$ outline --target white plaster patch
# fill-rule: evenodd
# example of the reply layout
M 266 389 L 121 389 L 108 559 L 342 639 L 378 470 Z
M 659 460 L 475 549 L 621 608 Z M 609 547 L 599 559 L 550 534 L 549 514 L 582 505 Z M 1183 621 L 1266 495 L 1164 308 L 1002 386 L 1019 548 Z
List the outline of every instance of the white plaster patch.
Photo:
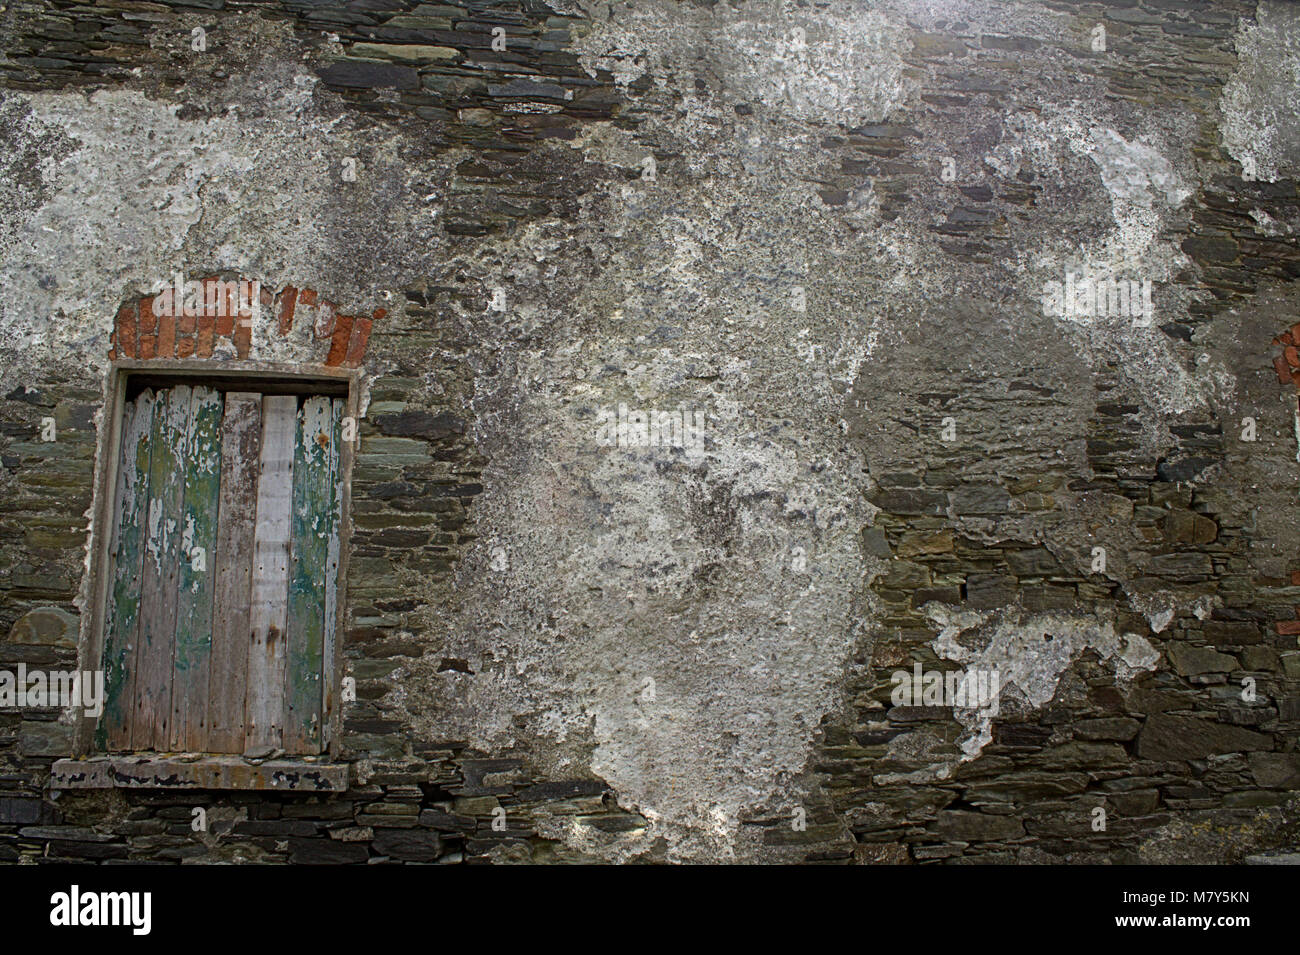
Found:
M 735 103 L 760 104 L 778 114 L 804 120 L 852 125 L 882 121 L 905 97 L 904 61 L 905 27 L 882 13 L 840 0 L 818 10 L 815 18 L 792 8 L 753 6 L 737 10 L 724 4 L 709 7 L 656 1 L 614 4 L 593 17 L 593 31 L 572 44 L 589 75 L 608 70 L 619 85 L 628 85 L 649 74 L 657 81 L 688 87 L 697 75 L 707 73 L 719 78 L 722 95 Z
M 476 504 L 478 520 L 512 542 L 509 566 L 490 574 L 488 542 L 465 559 L 464 580 L 480 595 L 448 622 L 446 653 L 471 660 L 473 681 L 437 674 L 436 725 L 494 750 L 528 738 L 544 763 L 579 762 L 615 789 L 621 805 L 646 817 L 646 828 L 623 833 L 599 833 L 575 820 L 554 819 L 551 830 L 573 849 L 616 860 L 631 858 L 661 839 L 671 860 L 729 859 L 742 851 L 741 819 L 751 810 L 790 798 L 789 779 L 804 773 L 821 717 L 836 705 L 839 682 L 863 617 L 855 602 L 865 583 L 857 532 L 868 515 L 858 490 L 866 478 L 830 450 L 799 447 L 808 431 L 775 435 L 756 398 L 752 360 L 703 352 L 574 341 L 552 353 L 521 355 L 507 382 L 482 380 L 479 442 L 500 450 L 483 479 L 487 490 Z M 574 409 L 612 407 L 621 401 L 640 409 L 699 408 L 707 412 L 707 448 L 601 447 L 594 442 L 594 419 Z M 550 382 L 550 393 L 533 392 L 506 415 L 492 389 L 520 381 Z M 667 219 L 659 225 L 670 239 L 679 230 Z M 795 368 L 790 388 L 804 387 Z
M 1258 6 L 1254 22 L 1242 18 L 1234 41 L 1239 65 L 1225 85 L 1220 100 L 1220 130 L 1226 149 L 1242 166 L 1243 177 L 1273 182 L 1294 175 L 1300 160 L 1300 119 L 1295 108 L 1300 96 L 1300 6 L 1264 0 Z
M 1190 262 L 1177 244 L 1164 238 L 1171 215 L 1186 203 L 1192 191 L 1172 159 L 1174 146 L 1145 135 L 1127 139 L 1108 122 L 1079 103 L 1009 116 L 1006 125 L 1016 134 L 990 151 L 984 162 L 1004 177 L 1026 166 L 1040 174 L 1059 175 L 1061 148 L 1088 158 L 1096 166 L 1110 203 L 1113 227 L 1098 239 L 1077 243 L 1064 239 L 1050 240 L 1040 250 L 1022 255 L 1026 296 L 1040 301 L 1045 281 L 1064 283 L 1067 271 L 1095 282 L 1111 279 L 1151 281 L 1153 312 L 1137 321 L 1129 315 L 1049 316 L 1087 341 L 1089 352 L 1117 362 L 1133 380 L 1146 383 L 1140 397 L 1156 414 L 1145 418 L 1144 443 L 1159 441 L 1153 423 L 1159 415 L 1203 408 L 1234 393 L 1237 378 L 1218 362 L 1189 370 L 1159 326 L 1183 318 L 1194 295 L 1171 281 Z
M 1002 697 L 1013 685 L 1032 707 L 1039 708 L 1053 700 L 1061 675 L 1086 648 L 1094 649 L 1102 659 L 1114 662 L 1117 680 L 1128 681 L 1138 672 L 1153 669 L 1160 656 L 1147 639 L 1135 634 L 1116 634 L 1113 622 L 1095 617 L 1059 612 L 1036 614 L 1023 619 L 1015 609 L 998 615 L 952 610 L 940 604 L 928 604 L 925 609 L 930 622 L 942 629 L 931 645 L 941 657 L 960 663 L 968 670 L 998 671 L 1000 689 L 990 706 L 981 708 L 953 707 L 954 716 L 968 731 L 961 743 L 961 763 L 975 758 L 992 738 L 992 724 L 1000 713 Z M 955 767 L 953 763 L 938 769 L 938 778 L 946 778 Z M 973 637 L 962 639 L 969 632 Z
M 1146 618 L 1154 633 L 1162 633 L 1179 613 L 1189 612 L 1203 620 L 1209 616 L 1215 606 L 1222 606 L 1222 598 L 1216 595 L 1205 595 L 1189 598 L 1168 590 L 1161 590 L 1142 593 L 1132 593 L 1128 595 L 1129 604 Z
M 1250 215 L 1257 224 L 1257 230 L 1262 234 L 1275 237 L 1291 234 L 1293 230 L 1288 224 L 1279 222 L 1264 209 L 1256 207 L 1250 210 Z

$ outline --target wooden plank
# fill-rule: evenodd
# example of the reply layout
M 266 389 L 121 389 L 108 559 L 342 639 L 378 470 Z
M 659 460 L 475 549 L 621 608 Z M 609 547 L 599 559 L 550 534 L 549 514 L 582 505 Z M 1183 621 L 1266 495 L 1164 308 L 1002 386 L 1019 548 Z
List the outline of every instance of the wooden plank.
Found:
M 330 456 L 332 440 L 331 401 L 323 397 L 306 398 L 297 417 L 293 479 L 291 526 L 291 556 L 286 633 L 287 668 L 284 749 L 289 754 L 319 753 L 321 744 L 322 681 L 327 562 L 333 517 Z
M 177 593 L 181 556 L 185 445 L 191 398 L 191 387 L 182 384 L 157 394 L 151 432 L 150 487 L 135 682 L 135 706 L 131 729 L 132 748 L 166 750 L 169 744 L 169 733 Z
M 336 659 L 336 639 L 338 621 L 340 556 L 340 537 L 342 526 L 342 421 L 347 401 L 335 398 L 331 403 L 331 440 L 329 445 L 330 495 L 331 518 L 325 572 L 324 629 L 322 644 L 322 722 L 321 744 L 323 751 L 331 743 L 332 725 L 338 706 L 340 688 L 337 684 Z
M 105 709 L 96 732 L 96 744 L 99 748 L 119 750 L 130 747 L 130 724 L 134 703 L 135 653 L 137 642 L 143 567 L 143 540 L 149 498 L 150 444 L 148 437 L 152 429 L 154 398 L 152 390 L 147 389 L 124 408 L 123 434 L 115 496 L 117 515 L 112 546 L 111 603 L 106 619 L 103 661 L 105 673 Z
M 208 747 L 208 706 L 213 614 L 214 577 L 220 488 L 222 395 L 210 388 L 196 385 L 192 392 L 186 439 L 187 453 L 183 460 L 184 480 L 179 577 L 171 700 L 170 750 L 203 753 Z
M 268 396 L 263 399 L 263 425 L 252 575 L 246 717 L 245 754 L 257 756 L 282 747 L 286 672 L 285 636 L 288 594 L 290 521 L 297 404 L 296 396 Z
M 222 423 L 219 521 L 215 559 L 216 593 L 209 684 L 208 751 L 215 753 L 242 753 L 244 748 L 246 692 L 250 636 L 250 603 L 262 422 L 262 395 L 253 393 L 227 392 Z

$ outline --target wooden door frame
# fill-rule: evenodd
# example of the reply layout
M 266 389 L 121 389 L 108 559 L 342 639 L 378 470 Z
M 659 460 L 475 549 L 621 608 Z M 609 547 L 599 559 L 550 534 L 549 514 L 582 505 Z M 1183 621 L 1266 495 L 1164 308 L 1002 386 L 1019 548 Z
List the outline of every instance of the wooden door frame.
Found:
M 326 662 L 339 704 L 329 720 L 329 747 L 322 755 L 337 759 L 340 752 L 342 721 L 341 689 L 344 658 L 342 633 L 348 610 L 346 585 L 351 532 L 351 484 L 355 447 L 359 440 L 359 412 L 362 374 L 359 370 L 312 364 L 289 364 L 249 361 L 213 362 L 209 360 L 113 360 L 108 371 L 103 421 L 99 430 L 89 546 L 89 577 L 88 612 L 83 614 L 79 646 L 79 668 L 84 672 L 102 671 L 106 615 L 110 598 L 112 558 L 109 552 L 117 509 L 116 493 L 128 379 L 143 375 L 175 379 L 177 384 L 226 380 L 234 383 L 267 379 L 308 386 L 313 382 L 347 385 L 344 417 L 358 422 L 355 440 L 342 442 L 340 461 L 341 524 L 339 531 L 338 598 L 336 612 L 333 659 Z M 95 756 L 94 736 L 99 717 L 88 716 L 79 705 L 75 711 L 74 756 Z

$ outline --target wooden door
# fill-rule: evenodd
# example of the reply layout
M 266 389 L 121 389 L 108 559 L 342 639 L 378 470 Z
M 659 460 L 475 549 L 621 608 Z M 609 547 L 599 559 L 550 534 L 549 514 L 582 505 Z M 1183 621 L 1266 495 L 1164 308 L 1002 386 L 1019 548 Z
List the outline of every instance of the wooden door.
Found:
M 331 680 L 337 610 L 341 509 L 340 443 L 343 400 L 325 397 L 222 391 L 201 384 L 140 391 L 126 406 L 116 494 L 117 512 L 110 564 L 110 598 L 105 637 L 106 702 L 97 740 L 105 750 L 264 754 L 278 749 L 292 755 L 322 752 L 338 693 Z

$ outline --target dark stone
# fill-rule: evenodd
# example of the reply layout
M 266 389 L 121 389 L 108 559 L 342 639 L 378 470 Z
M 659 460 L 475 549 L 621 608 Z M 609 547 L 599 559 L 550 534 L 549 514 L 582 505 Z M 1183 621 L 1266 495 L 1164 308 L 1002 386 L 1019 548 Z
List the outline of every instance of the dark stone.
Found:
M 77 645 L 79 619 L 58 607 L 44 607 L 31 610 L 15 621 L 9 632 L 9 642 L 16 644 L 50 646 L 74 650 Z
M 321 837 L 315 838 L 292 838 L 288 840 L 290 852 L 288 861 L 293 864 L 304 864 L 331 865 L 364 863 L 370 857 L 365 843 L 349 843 Z
M 1214 542 L 1218 535 L 1219 529 L 1215 520 L 1185 509 L 1175 508 L 1169 511 L 1162 522 L 1162 530 L 1166 538 L 1173 543 L 1202 545 Z
M 404 528 L 388 528 L 372 536 L 373 543 L 385 547 L 407 550 L 423 547 L 430 542 L 431 534 L 430 530 L 423 530 Z
M 441 853 L 441 839 L 436 832 L 423 829 L 376 829 L 372 846 L 377 853 L 405 861 L 426 862 L 436 860 Z
M 1064 569 L 1053 555 L 1044 548 L 1035 548 L 1027 550 L 1011 552 L 1006 555 L 1007 563 L 1012 573 L 1018 577 L 1034 577 L 1059 576 L 1063 574 Z
M 547 801 L 600 796 L 608 789 L 608 785 L 600 780 L 579 779 L 573 780 L 541 783 L 520 790 L 516 797 L 522 802 Z
M 314 823 L 303 820 L 250 820 L 237 823 L 234 829 L 235 833 L 243 835 L 273 835 L 310 837 L 317 835 L 317 827 Z
M 1199 718 L 1158 713 L 1148 717 L 1138 737 L 1137 750 L 1139 758 L 1160 761 L 1195 760 L 1228 753 L 1272 750 L 1274 741 L 1269 735 L 1238 727 L 1213 722 Z
M 1090 782 L 1087 774 L 1079 772 L 1032 772 L 1002 773 L 988 779 L 973 783 L 964 795 L 965 802 L 975 805 L 1011 803 L 1060 797 L 1084 791 Z
M 1089 770 L 1123 765 L 1128 758 L 1128 754 L 1123 747 L 1115 743 L 1071 741 L 1044 751 L 1034 759 L 1041 765 L 1048 768 L 1068 770 L 1089 769 Z
M 894 560 L 889 563 L 884 574 L 876 580 L 876 587 L 909 591 L 929 585 L 931 581 L 931 574 L 928 568 L 923 564 L 900 560 Z
M 993 609 L 1014 602 L 1018 588 L 1016 578 L 1006 575 L 978 573 L 967 575 L 966 582 L 967 603 L 974 609 Z
M 880 529 L 873 527 L 866 527 L 861 534 L 862 546 L 865 553 L 869 555 L 888 559 L 893 556 L 886 536 Z
M 982 813 L 952 810 L 940 812 L 927 831 L 932 832 L 947 841 L 975 842 L 986 841 L 997 841 L 1022 838 L 1025 834 L 1023 823 L 1015 816 L 995 816 Z
M 565 97 L 565 89 L 557 84 L 540 83 L 530 80 L 516 79 L 504 84 L 488 84 L 488 96 L 495 98 L 507 98 L 518 97 L 532 99 L 549 99 L 563 101 Z
M 1276 788 L 1290 790 L 1300 789 L 1300 753 L 1253 753 L 1247 758 L 1251 774 L 1256 784 L 1265 788 Z
M 1187 457 L 1171 461 L 1162 459 L 1157 465 L 1157 475 L 1159 480 L 1172 483 L 1196 481 L 1201 479 L 1205 471 L 1219 463 L 1215 459 L 1204 457 Z
M 395 481 L 374 485 L 367 489 L 368 496 L 380 500 L 387 500 L 406 497 L 415 497 L 420 492 L 416 486 L 404 481 Z
M 1203 632 L 1207 640 L 1216 645 L 1251 645 L 1260 643 L 1263 637 L 1261 626 L 1247 621 L 1228 621 L 1210 620 L 1204 622 L 1202 626 Z
M 40 840 L 57 840 L 63 842 L 78 842 L 99 843 L 112 841 L 116 836 L 84 827 L 55 825 L 26 827 L 19 830 L 19 835 L 25 838 Z
M 1184 252 L 1194 259 L 1218 263 L 1229 263 L 1236 259 L 1239 251 L 1236 242 L 1227 238 L 1192 236 L 1183 241 L 1181 246 Z
M 438 440 L 454 435 L 465 434 L 465 421 L 445 411 L 437 414 L 423 410 L 407 410 L 402 412 L 376 415 L 373 420 L 376 427 L 385 435 L 414 437 Z
M 1074 605 L 1077 595 L 1073 587 L 1049 584 L 1044 585 L 1030 585 L 1023 588 L 1022 593 L 1022 601 L 1026 609 L 1035 612 L 1054 610 L 1067 609 Z
M 49 845 L 49 858 L 83 859 L 100 861 L 111 859 L 125 859 L 129 854 L 129 847 L 124 844 L 117 844 L 51 841 Z
M 424 827 L 441 830 L 464 832 L 473 832 L 477 827 L 477 821 L 474 817 L 457 814 L 434 809 L 426 809 L 421 812 L 418 818 L 418 824 Z
M 1195 579 L 1210 576 L 1213 572 L 1212 560 L 1206 555 L 1197 553 L 1172 554 L 1158 555 L 1152 558 L 1149 567 L 1149 572 L 1155 576 L 1181 580 Z
M 39 722 L 28 720 L 23 723 L 20 738 L 20 746 L 25 755 L 54 756 L 65 756 L 71 753 L 74 747 L 75 727 L 69 724 L 53 722 Z
M 419 88 L 419 75 L 415 69 L 381 61 L 359 60 L 338 60 L 321 68 L 319 75 L 324 83 L 330 86 L 350 88 L 390 88 L 412 90 Z
M 1052 736 L 1052 728 L 1035 724 L 1009 724 L 995 723 L 994 730 L 995 741 L 998 745 L 1022 748 L 1040 748 L 1046 745 Z
M 1166 653 L 1175 671 L 1182 676 L 1192 676 L 1210 673 L 1229 673 L 1239 668 L 1236 658 L 1207 647 L 1199 647 L 1174 641 L 1166 649 Z
M 1132 739 L 1142 726 L 1140 720 L 1124 717 L 1111 717 L 1078 721 L 1073 728 L 1076 738 L 1087 740 L 1109 740 L 1126 741 Z
M 874 505 L 889 513 L 904 516 L 943 516 L 947 503 L 947 496 L 944 492 L 923 488 L 891 488 L 889 489 L 877 489 L 869 498 Z
M 953 510 L 958 514 L 996 514 L 1005 513 L 1009 510 L 1011 497 L 1005 487 L 998 485 L 963 485 L 953 490 L 952 495 Z
M 913 593 L 912 602 L 912 607 L 920 607 L 931 601 L 947 604 L 957 604 L 961 602 L 961 595 L 960 588 L 956 586 L 919 588 Z
M 11 797 L 0 797 L 0 824 L 28 825 L 39 822 L 41 818 L 41 801 L 37 798 Z

